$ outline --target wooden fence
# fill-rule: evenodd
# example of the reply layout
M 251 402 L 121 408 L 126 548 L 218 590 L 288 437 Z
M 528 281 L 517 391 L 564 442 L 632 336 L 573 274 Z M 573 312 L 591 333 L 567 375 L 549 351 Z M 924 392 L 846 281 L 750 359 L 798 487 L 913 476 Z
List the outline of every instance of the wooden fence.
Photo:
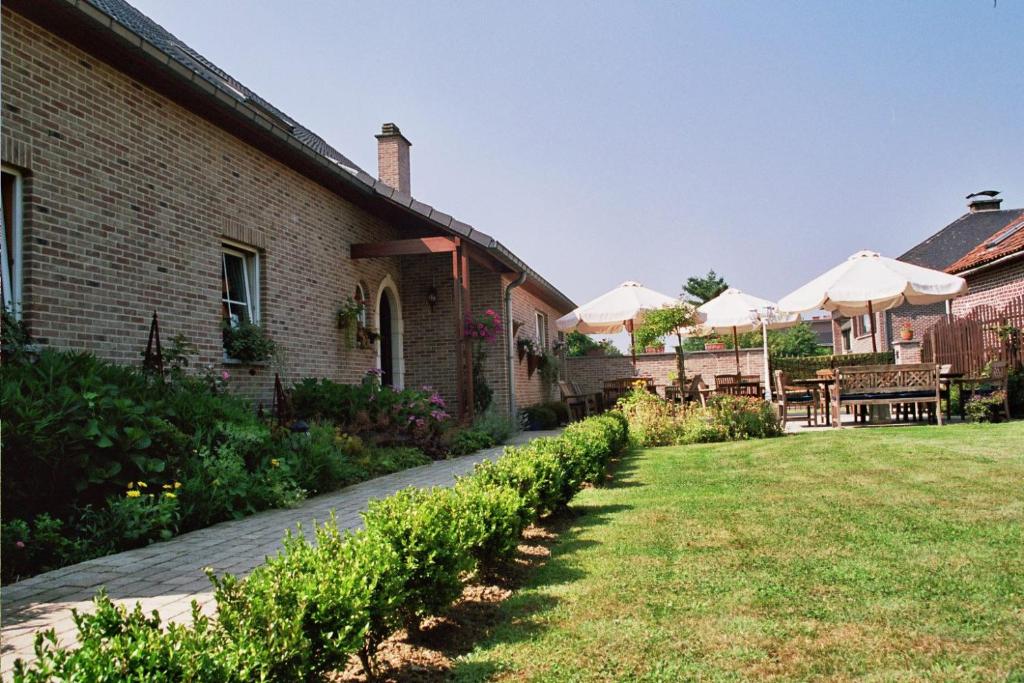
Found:
M 966 316 L 941 320 L 926 333 L 922 340 L 922 361 L 951 365 L 952 371 L 976 377 L 991 360 L 1007 360 L 1014 369 L 1024 367 L 1024 345 L 1020 342 L 1024 325 L 1024 296 L 1010 302 L 1001 310 L 988 306 L 981 306 L 974 309 Z

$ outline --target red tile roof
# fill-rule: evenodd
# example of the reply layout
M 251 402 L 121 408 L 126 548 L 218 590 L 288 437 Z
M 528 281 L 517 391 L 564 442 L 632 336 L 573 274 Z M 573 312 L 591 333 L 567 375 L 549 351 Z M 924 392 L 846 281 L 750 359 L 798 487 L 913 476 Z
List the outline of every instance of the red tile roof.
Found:
M 946 268 L 946 272 L 953 273 L 962 272 L 1019 252 L 1024 252 L 1024 210 L 1015 215 L 1005 224 L 955 262 Z

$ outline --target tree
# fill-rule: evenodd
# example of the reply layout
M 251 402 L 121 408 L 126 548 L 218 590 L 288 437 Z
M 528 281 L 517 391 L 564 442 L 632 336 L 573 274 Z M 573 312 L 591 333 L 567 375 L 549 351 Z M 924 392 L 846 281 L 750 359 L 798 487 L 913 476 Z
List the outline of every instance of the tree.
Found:
M 635 347 L 642 349 L 652 345 L 667 335 L 674 333 L 678 334 L 678 329 L 692 326 L 699 322 L 695 307 L 686 303 L 679 304 L 649 311 L 645 315 L 641 324 L 635 328 L 633 334 Z M 678 375 L 681 388 L 685 381 L 685 369 L 683 365 L 683 354 L 677 351 Z
M 701 277 L 689 277 L 686 282 L 683 288 L 685 293 L 691 296 L 690 303 L 698 306 L 716 297 L 728 288 L 728 283 L 711 268 L 705 276 Z
M 621 351 L 618 350 L 610 340 L 606 339 L 596 341 L 591 337 L 577 331 L 573 330 L 566 337 L 567 356 L 572 357 L 586 356 L 587 351 L 600 348 L 604 350 L 605 355 L 610 356 L 622 356 Z
M 769 331 L 769 349 L 772 357 L 795 356 L 811 356 L 823 354 L 823 348 L 819 343 L 816 335 L 810 325 L 804 321 L 795 326 L 781 330 Z M 825 356 L 832 351 L 826 347 L 824 351 Z

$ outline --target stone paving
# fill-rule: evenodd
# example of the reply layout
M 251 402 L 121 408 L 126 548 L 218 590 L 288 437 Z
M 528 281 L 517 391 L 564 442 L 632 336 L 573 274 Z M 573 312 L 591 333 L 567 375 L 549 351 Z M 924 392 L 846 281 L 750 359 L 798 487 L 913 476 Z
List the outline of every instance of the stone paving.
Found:
M 156 609 L 165 621 L 189 622 L 193 599 L 209 614 L 215 610 L 211 586 L 202 569 L 210 566 L 215 572 L 245 575 L 278 551 L 284 532 L 301 524 L 308 535 L 314 522 L 324 522 L 333 510 L 340 528 L 357 528 L 361 523 L 360 513 L 370 500 L 383 497 L 408 486 L 426 487 L 452 485 L 456 476 L 468 473 L 479 460 L 500 456 L 503 446 L 458 458 L 437 462 L 377 478 L 307 500 L 296 508 L 269 511 L 184 534 L 168 541 L 84 562 L 32 577 L 0 589 L 0 667 L 4 680 L 9 680 L 15 658 L 31 659 L 36 631 L 53 628 L 63 645 L 76 642 L 71 609 L 87 610 L 96 591 L 103 587 L 116 602 L 129 604 L 140 603 L 146 613 Z M 515 444 L 559 432 L 531 432 L 518 435 L 509 442 Z

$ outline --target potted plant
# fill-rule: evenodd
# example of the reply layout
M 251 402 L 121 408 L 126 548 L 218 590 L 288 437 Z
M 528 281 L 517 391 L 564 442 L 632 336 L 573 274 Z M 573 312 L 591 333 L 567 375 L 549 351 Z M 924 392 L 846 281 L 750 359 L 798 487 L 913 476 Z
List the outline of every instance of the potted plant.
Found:
M 900 337 L 902 341 L 909 341 L 913 339 L 914 333 L 911 323 L 907 322 L 902 324 L 900 331 Z
M 725 349 L 725 344 L 722 342 L 705 342 L 704 347 L 705 351 L 720 351 Z
M 348 297 L 338 310 L 336 316 L 338 329 L 343 331 L 347 348 L 351 348 L 358 342 L 358 333 L 360 326 L 360 320 L 365 310 L 365 304 L 361 301 L 357 300 L 352 297 Z
M 277 350 L 276 343 L 268 337 L 264 329 L 261 325 L 246 321 L 242 321 L 233 326 L 230 321 L 225 320 L 223 327 L 223 343 L 227 358 L 245 363 L 257 363 L 269 360 L 274 356 Z
M 542 354 L 532 350 L 527 356 L 528 377 L 532 377 L 535 371 L 538 369 L 543 358 Z
M 524 357 L 535 355 L 537 352 L 537 346 L 533 340 L 528 338 L 518 338 L 516 343 L 518 358 L 521 363 Z
M 664 343 L 659 343 L 653 345 L 647 346 L 645 350 L 646 353 L 663 353 L 665 349 Z

